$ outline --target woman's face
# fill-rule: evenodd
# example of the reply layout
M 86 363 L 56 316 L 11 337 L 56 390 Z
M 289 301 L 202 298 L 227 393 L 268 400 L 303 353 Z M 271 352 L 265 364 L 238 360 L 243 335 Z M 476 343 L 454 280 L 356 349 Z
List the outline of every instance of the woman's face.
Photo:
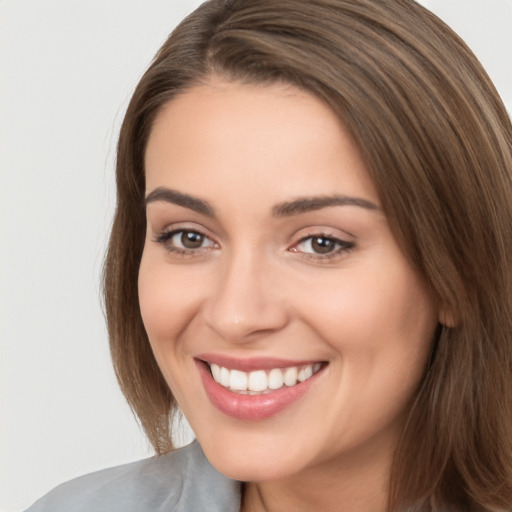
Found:
M 159 113 L 150 136 L 146 154 L 147 204 L 147 236 L 139 273 L 139 293 L 143 320 L 159 367 L 211 463 L 231 478 L 254 481 L 289 477 L 299 473 L 357 463 L 387 466 L 409 406 L 424 373 L 438 316 L 433 298 L 396 243 L 379 202 L 379 198 L 356 145 L 334 114 L 318 98 L 286 85 L 256 86 L 213 80 L 176 97 Z

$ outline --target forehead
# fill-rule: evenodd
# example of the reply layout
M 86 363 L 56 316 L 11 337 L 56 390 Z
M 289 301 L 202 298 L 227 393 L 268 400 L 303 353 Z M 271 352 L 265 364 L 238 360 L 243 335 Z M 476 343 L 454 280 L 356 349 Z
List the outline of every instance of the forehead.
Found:
M 154 123 L 149 139 L 145 156 L 146 188 L 150 190 L 159 186 L 170 186 L 191 194 L 203 189 L 206 195 L 229 195 L 230 190 L 241 200 L 255 196 L 280 201 L 284 192 L 289 196 L 317 195 L 337 193 L 362 195 L 373 201 L 377 201 L 377 195 L 355 142 L 333 111 L 313 95 L 290 85 L 276 84 L 262 86 L 216 81 L 190 89 L 176 97 L 162 108 Z

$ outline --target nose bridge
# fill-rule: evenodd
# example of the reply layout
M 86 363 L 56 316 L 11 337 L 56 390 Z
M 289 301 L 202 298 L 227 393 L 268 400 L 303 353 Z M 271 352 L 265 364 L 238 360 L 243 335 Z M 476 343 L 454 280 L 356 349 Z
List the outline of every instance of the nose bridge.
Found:
M 277 283 L 272 283 L 275 272 L 272 263 L 268 258 L 249 247 L 243 247 L 232 251 L 223 258 L 220 271 L 215 282 L 215 289 L 209 294 L 205 308 L 205 319 L 208 326 L 212 329 L 223 339 L 230 341 L 243 341 L 252 338 L 252 334 L 275 331 L 286 324 L 286 308 L 276 291 Z

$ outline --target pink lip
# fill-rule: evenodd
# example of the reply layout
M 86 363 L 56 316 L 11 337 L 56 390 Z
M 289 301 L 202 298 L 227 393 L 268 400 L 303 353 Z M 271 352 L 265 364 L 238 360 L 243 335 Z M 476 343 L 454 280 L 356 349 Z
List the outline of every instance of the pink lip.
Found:
M 322 361 L 314 360 L 292 360 L 276 358 L 267 358 L 262 357 L 256 358 L 240 359 L 222 355 L 214 354 L 201 354 L 196 357 L 197 359 L 222 366 L 230 369 L 234 369 L 247 372 L 258 370 L 269 370 L 275 368 L 285 368 L 295 366 L 303 366 L 316 363 Z
M 213 405 L 223 413 L 229 416 L 240 420 L 255 421 L 266 419 L 279 413 L 303 396 L 323 371 L 323 368 L 310 378 L 303 382 L 291 387 L 284 386 L 279 389 L 266 394 L 256 395 L 249 395 L 233 392 L 223 387 L 214 380 L 207 365 L 203 361 L 195 360 L 206 392 Z M 293 366 L 288 362 L 284 365 L 277 364 L 270 368 Z M 258 365 L 255 369 L 266 369 L 271 367 Z M 230 368 L 241 369 L 240 366 L 224 365 Z M 298 366 L 309 363 L 301 362 Z

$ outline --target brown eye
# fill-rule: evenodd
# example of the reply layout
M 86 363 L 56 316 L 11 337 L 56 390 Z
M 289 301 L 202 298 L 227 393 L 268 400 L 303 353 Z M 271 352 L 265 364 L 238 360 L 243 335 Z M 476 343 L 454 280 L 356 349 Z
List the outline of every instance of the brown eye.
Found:
M 354 243 L 346 241 L 333 237 L 319 234 L 303 238 L 297 245 L 292 248 L 294 252 L 299 252 L 306 256 L 313 258 L 332 257 L 349 251 L 354 248 Z
M 182 255 L 186 254 L 190 255 L 200 253 L 204 250 L 211 249 L 217 247 L 216 243 L 203 233 L 197 231 L 180 229 L 161 233 L 154 241 L 164 246 L 168 252 Z
M 191 231 L 182 231 L 180 238 L 181 246 L 187 249 L 197 249 L 201 247 L 204 242 L 205 236 L 199 233 Z
M 316 237 L 311 239 L 311 248 L 315 253 L 322 254 L 326 254 L 336 249 L 336 242 L 332 239 L 324 237 Z

